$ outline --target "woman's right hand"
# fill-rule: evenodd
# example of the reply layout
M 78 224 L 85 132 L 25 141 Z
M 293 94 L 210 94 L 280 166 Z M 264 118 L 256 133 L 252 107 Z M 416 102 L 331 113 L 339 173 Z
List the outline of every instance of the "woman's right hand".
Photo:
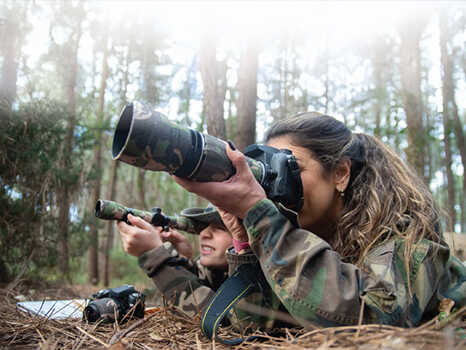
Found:
M 264 190 L 255 178 L 249 167 L 245 157 L 241 152 L 233 148 L 230 144 L 226 149 L 226 153 L 237 172 L 227 180 L 222 182 L 199 182 L 178 177 L 173 175 L 176 182 L 190 192 L 194 193 L 206 199 L 216 206 L 225 210 L 239 218 L 244 219 L 251 208 L 263 199 L 267 198 Z
M 158 231 L 155 227 L 139 217 L 128 214 L 128 221 L 132 224 L 129 225 L 122 221 L 118 222 L 117 226 L 122 240 L 124 250 L 129 254 L 138 257 L 145 252 L 155 248 L 160 247 L 163 243 Z

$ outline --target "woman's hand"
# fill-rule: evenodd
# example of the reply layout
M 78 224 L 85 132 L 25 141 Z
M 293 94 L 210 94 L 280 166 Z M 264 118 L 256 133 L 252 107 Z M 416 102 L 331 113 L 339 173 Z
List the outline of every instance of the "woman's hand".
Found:
M 243 154 L 237 150 L 231 148 L 226 146 L 226 152 L 237 172 L 225 182 L 197 182 L 184 179 L 174 176 L 175 181 L 187 190 L 196 194 L 206 199 L 216 206 L 223 209 L 235 216 L 244 219 L 248 211 L 259 201 L 266 198 L 265 192 L 261 186 L 254 177 L 249 167 Z
M 138 257 L 145 252 L 158 247 L 162 246 L 162 241 L 156 228 L 152 225 L 140 218 L 129 214 L 128 216 L 128 220 L 131 224 L 130 226 L 121 220 L 117 225 L 123 244 L 123 249 L 129 254 Z
M 248 242 L 248 236 L 246 231 L 244 227 L 238 218 L 218 207 L 218 211 L 225 226 L 232 235 L 233 239 L 235 239 L 240 242 Z
M 171 242 L 180 255 L 182 255 L 188 259 L 192 259 L 194 254 L 192 245 L 189 241 L 184 235 L 177 231 L 173 229 L 169 229 L 169 231 L 161 231 L 160 236 L 163 242 L 167 241 Z

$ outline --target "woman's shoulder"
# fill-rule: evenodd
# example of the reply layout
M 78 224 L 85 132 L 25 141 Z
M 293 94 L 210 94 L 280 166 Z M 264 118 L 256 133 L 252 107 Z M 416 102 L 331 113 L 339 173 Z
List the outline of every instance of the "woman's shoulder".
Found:
M 411 269 L 415 268 L 427 259 L 431 262 L 439 261 L 444 263 L 449 259 L 450 251 L 449 247 L 443 240 L 435 241 L 424 238 L 415 243 L 410 243 L 405 237 L 394 236 L 375 245 L 368 252 L 363 259 L 365 265 L 373 263 L 384 264 L 401 264 L 405 266 L 406 257 L 409 257 L 410 265 Z

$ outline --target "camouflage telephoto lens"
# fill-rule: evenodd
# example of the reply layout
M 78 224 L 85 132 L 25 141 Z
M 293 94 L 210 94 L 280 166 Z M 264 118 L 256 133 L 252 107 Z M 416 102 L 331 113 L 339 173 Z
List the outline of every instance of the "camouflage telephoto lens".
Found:
M 207 134 L 183 127 L 169 121 L 167 117 L 147 106 L 136 102 L 128 105 L 123 109 L 114 134 L 112 149 L 113 158 L 137 167 L 154 171 L 166 171 L 179 177 L 201 182 L 218 182 L 225 181 L 237 172 L 226 153 L 226 142 Z M 302 185 L 296 160 L 290 151 L 275 149 L 273 147 L 253 145 L 252 154 L 245 153 L 248 166 L 256 179 L 264 189 L 269 199 L 280 202 L 286 207 L 292 210 L 299 211 L 302 205 Z
M 188 128 L 184 128 L 170 121 L 162 114 L 145 105 L 136 102 L 128 105 L 123 109 L 114 134 L 112 149 L 113 159 L 122 161 L 134 166 L 155 171 L 165 171 L 180 177 L 202 182 L 215 181 L 224 181 L 234 174 L 235 170 L 226 153 L 226 145 L 224 141 Z

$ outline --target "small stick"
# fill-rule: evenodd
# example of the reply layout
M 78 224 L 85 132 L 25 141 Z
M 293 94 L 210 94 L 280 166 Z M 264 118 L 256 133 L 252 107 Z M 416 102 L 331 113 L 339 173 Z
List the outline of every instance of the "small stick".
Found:
M 153 314 L 132 324 L 132 325 L 123 331 L 119 331 L 113 335 L 111 339 L 110 338 L 109 346 L 110 346 L 116 343 L 117 341 L 125 336 L 140 325 L 144 323 L 148 320 L 152 318 L 157 315 L 157 313 L 153 313 Z
M 92 339 L 96 341 L 102 345 L 106 348 L 109 348 L 111 344 L 107 344 L 101 340 L 82 329 L 78 326 L 76 326 L 77 329 Z
M 202 346 L 199 339 L 198 333 L 196 333 L 195 336 L 197 347 L 198 350 L 202 350 Z
M 365 298 L 362 298 L 358 323 L 358 326 L 357 331 L 355 335 L 355 338 L 358 338 L 359 336 L 362 323 L 363 319 L 364 310 L 365 302 Z
M 439 321 L 438 325 L 436 325 L 435 329 L 441 329 L 445 327 L 448 324 L 452 322 L 460 316 L 462 316 L 466 311 L 466 306 L 464 306 L 452 314 L 451 314 L 446 318 Z

